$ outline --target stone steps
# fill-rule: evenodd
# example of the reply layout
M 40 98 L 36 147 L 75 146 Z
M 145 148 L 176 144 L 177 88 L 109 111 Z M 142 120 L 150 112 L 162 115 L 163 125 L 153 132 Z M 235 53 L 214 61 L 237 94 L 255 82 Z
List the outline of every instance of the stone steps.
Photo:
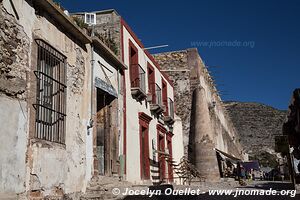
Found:
M 113 177 L 97 176 L 99 177 L 94 177 L 91 181 L 88 186 L 85 194 L 81 196 L 80 200 L 112 200 L 121 199 L 121 196 L 116 196 L 112 194 L 112 189 L 114 188 L 118 188 L 122 191 L 127 187 L 131 187 L 133 186 L 129 183 L 124 181 L 120 181 L 118 177 Z

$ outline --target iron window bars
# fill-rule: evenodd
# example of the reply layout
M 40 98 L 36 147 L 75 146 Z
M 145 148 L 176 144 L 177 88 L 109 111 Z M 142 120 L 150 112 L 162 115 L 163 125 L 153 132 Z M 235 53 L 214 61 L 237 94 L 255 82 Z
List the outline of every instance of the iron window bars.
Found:
M 37 83 L 36 104 L 34 104 L 36 111 L 36 125 L 35 138 L 37 138 L 53 142 L 64 144 L 65 142 L 66 116 L 66 80 L 66 57 L 59 52 L 47 43 L 43 41 L 38 39 L 36 42 L 38 47 L 37 68 L 34 72 L 37 79 Z

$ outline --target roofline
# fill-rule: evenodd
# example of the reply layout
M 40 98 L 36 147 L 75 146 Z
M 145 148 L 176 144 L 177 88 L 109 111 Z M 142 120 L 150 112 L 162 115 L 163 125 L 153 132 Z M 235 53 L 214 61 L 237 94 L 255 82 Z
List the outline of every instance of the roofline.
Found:
M 197 48 L 189 48 L 180 50 L 168 51 L 164 51 L 157 53 L 153 54 L 153 56 L 155 56 L 163 54 L 179 53 L 188 53 L 188 51 L 192 51 L 193 50 L 197 51 L 197 52 L 199 55 L 202 62 L 203 62 L 203 61 L 199 53 Z
M 78 39 L 83 43 L 85 44 L 90 43 L 92 42 L 91 38 L 86 34 L 85 34 L 83 30 L 71 20 L 69 16 L 68 16 L 60 9 L 58 7 L 55 3 L 50 0 L 33 0 L 34 4 L 35 5 L 40 7 L 46 11 L 48 12 L 53 19 L 59 22 L 59 24 L 63 26 L 67 31 Z
M 119 67 L 119 68 L 123 69 L 127 69 L 127 66 L 106 46 L 98 37 L 94 36 L 92 38 L 92 43 L 96 49 L 102 50 L 101 51 L 105 57 L 109 57 L 111 59 L 112 63 Z
M 162 54 L 179 53 L 187 53 L 187 50 L 189 49 L 183 49 L 181 50 L 167 51 L 165 51 L 153 54 L 153 56 L 159 55 Z
M 98 14 L 110 13 L 114 12 L 119 16 L 120 16 L 116 10 L 114 9 L 105 9 L 107 10 L 93 11 L 79 12 L 70 13 L 70 15 L 82 14 L 89 13 L 93 13 L 97 14 L 100 13 Z

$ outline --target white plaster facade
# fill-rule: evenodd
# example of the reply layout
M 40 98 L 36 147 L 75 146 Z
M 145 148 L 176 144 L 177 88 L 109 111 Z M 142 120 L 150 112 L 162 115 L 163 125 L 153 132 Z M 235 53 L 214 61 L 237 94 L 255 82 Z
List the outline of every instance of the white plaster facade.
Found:
M 157 162 L 158 156 L 153 150 L 157 150 L 157 124 L 161 123 L 159 119 L 155 118 L 150 111 L 149 104 L 144 101 L 138 102 L 131 96 L 130 73 L 128 69 L 125 73 L 126 81 L 126 101 L 127 117 L 126 115 L 127 130 L 126 137 L 127 135 L 126 170 L 126 179 L 129 181 L 139 183 L 143 182 L 140 175 L 140 148 L 139 129 L 140 127 L 139 122 L 139 118 L 138 114 L 142 112 L 151 117 L 153 117 L 149 124 L 149 155 L 150 159 L 154 154 Z M 123 36 L 122 40 L 123 44 L 123 53 L 124 63 L 129 67 L 129 41 L 131 41 L 138 50 L 138 63 L 143 69 L 146 73 L 146 89 L 148 94 L 148 81 L 147 68 L 148 62 L 154 68 L 155 72 L 155 81 L 162 89 L 162 79 L 167 83 L 167 96 L 174 102 L 174 98 L 173 87 L 163 74 L 161 72 L 157 63 L 154 63 L 149 54 L 147 54 L 143 48 L 140 43 L 133 34 L 127 27 L 123 25 L 122 27 Z M 175 121 L 173 132 L 174 135 L 172 139 L 173 150 L 173 154 L 176 161 L 178 161 L 183 155 L 182 129 L 180 124 L 181 122 L 178 117 Z M 167 131 L 170 131 L 169 127 L 163 124 Z M 168 171 L 166 167 L 166 176 L 168 176 Z M 167 147 L 166 140 L 165 142 L 165 147 Z M 152 148 L 153 144 L 155 149 Z M 154 174 L 150 174 L 150 176 Z

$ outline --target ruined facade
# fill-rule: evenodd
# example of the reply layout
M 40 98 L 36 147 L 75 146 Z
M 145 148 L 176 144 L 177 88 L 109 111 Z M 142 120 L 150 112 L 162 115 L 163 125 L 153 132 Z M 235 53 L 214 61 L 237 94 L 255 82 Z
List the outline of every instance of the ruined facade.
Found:
M 173 80 L 174 84 L 176 108 L 176 114 L 182 119 L 183 125 L 183 129 L 185 153 L 203 176 L 209 181 L 218 181 L 222 175 L 222 168 L 220 162 L 217 158 L 217 154 L 228 157 L 232 160 L 244 159 L 244 153 L 239 142 L 239 137 L 224 108 L 221 100 L 213 83 L 213 80 L 198 53 L 196 48 L 187 50 L 164 53 L 153 55 L 162 68 L 165 73 Z
M 118 17 L 119 29 L 111 36 L 117 40 L 112 46 L 105 44 L 110 40 L 103 39 L 96 29 L 81 27 L 59 7 L 50 0 L 5 0 L 0 2 L 0 41 L 1 45 L 0 70 L 0 122 L 3 126 L 0 137 L 4 142 L 0 147 L 0 197 L 32 199 L 50 198 L 61 199 L 72 197 L 76 198 L 85 192 L 92 179 L 100 176 L 115 177 L 135 183 L 156 183 L 173 181 L 172 161 L 182 157 L 183 147 L 181 140 L 181 121 L 174 113 L 173 105 L 174 99 L 172 83 L 166 75 L 161 72 L 159 66 L 148 52 L 144 52 L 142 45 L 130 28 L 115 12 L 110 12 Z M 173 157 L 173 148 L 176 150 Z
M 174 103 L 173 86 L 168 77 L 160 71 L 160 67 L 149 53 L 143 49 L 143 45 L 131 29 L 118 13 L 114 10 L 106 10 L 87 13 L 74 13 L 72 16 L 86 21 L 88 16 L 95 19 L 91 21 L 90 26 L 93 34 L 100 37 L 103 42 L 110 41 L 111 50 L 116 52 L 128 68 L 122 75 L 121 81 L 122 83 L 122 98 L 126 100 L 123 105 L 123 112 L 119 113 L 124 122 L 119 122 L 122 129 L 120 139 L 120 172 L 126 180 L 137 183 L 144 183 L 173 182 L 173 173 L 171 163 L 171 158 L 178 163 L 183 154 L 183 150 L 181 122 L 180 118 L 173 115 L 174 111 L 173 107 Z M 174 151 L 174 157 L 172 149 L 173 144 L 177 151 Z
M 5 143 L 0 147 L 1 157 L 0 172 L 0 197 L 32 199 L 37 198 L 68 198 L 64 195 L 77 197 L 83 193 L 95 172 L 104 169 L 98 166 L 100 161 L 97 150 L 97 128 L 101 126 L 97 115 L 100 107 L 106 110 L 111 107 L 111 123 L 104 125 L 111 128 L 106 132 L 110 137 L 106 137 L 105 152 L 110 152 L 105 155 L 105 168 L 110 175 L 114 172 L 119 172 L 116 168 L 118 159 L 118 125 L 120 120 L 116 120 L 120 102 L 122 106 L 122 98 L 118 98 L 120 89 L 119 85 L 120 71 L 125 70 L 125 66 L 111 50 L 97 38 L 89 37 L 84 30 L 79 28 L 64 12 L 51 1 L 27 1 L 21 0 L 12 2 L 7 0 L 0 3 L 1 11 L 0 15 L 1 27 L 0 31 L 1 43 L 0 107 L 1 113 L 0 122 L 3 126 L 0 136 Z M 114 155 L 112 158 L 106 155 Z
M 90 56 L 88 44 L 89 40 L 81 31 L 75 28 L 67 30 L 70 22 L 60 16 L 52 5 L 45 1 L 39 3 L 35 1 L 31 2 L 21 1 L 2 1 L 1 6 L 1 20 L 3 21 L 1 29 L 1 48 L 2 54 L 1 62 L 1 125 L 6 124 L 4 129 L 2 129 L 1 136 L 4 142 L 0 149 L 1 155 L 1 166 L 0 191 L 9 194 L 23 195 L 28 197 L 61 196 L 65 193 L 73 193 L 83 191 L 87 183 L 86 174 L 86 124 L 90 116 L 89 110 L 83 109 L 89 105 L 90 91 L 84 90 L 90 85 Z
M 91 131 L 93 139 L 87 144 L 87 148 L 93 149 L 93 153 L 91 155 L 93 162 L 93 176 L 103 175 L 104 176 L 114 176 L 118 177 L 121 176 L 122 155 L 120 152 L 120 142 L 123 124 L 123 117 L 122 113 L 124 100 L 122 89 L 122 76 L 127 68 L 124 64 L 97 36 L 92 37 L 93 43 L 92 65 L 94 86 L 93 89 L 92 106 L 93 126 Z
M 105 10 L 101 11 L 89 12 L 90 13 L 84 12 L 72 13 L 72 17 L 77 20 L 84 23 L 87 22 L 87 15 L 94 17 L 94 20 L 90 21 L 89 25 L 93 31 L 93 35 L 97 36 L 102 42 L 112 50 L 115 54 L 116 55 L 121 58 L 122 56 L 122 50 L 121 29 L 121 16 L 116 12 L 111 12 L 114 10 Z

